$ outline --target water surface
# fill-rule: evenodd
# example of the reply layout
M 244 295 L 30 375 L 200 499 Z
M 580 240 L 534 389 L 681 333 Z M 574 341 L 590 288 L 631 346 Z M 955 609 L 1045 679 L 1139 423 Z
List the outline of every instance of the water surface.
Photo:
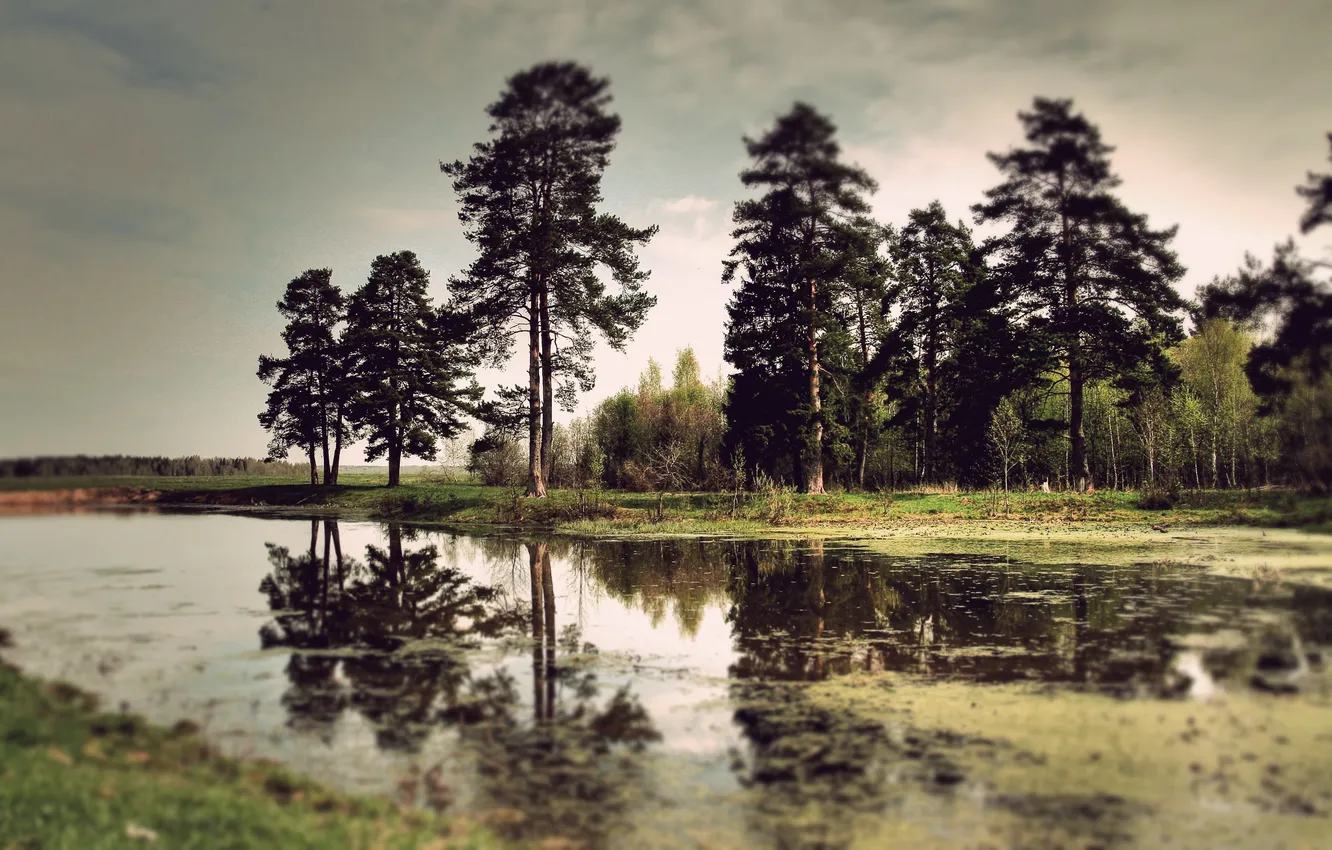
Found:
M 586 541 L 461 534 L 316 519 L 136 513 L 0 519 L 0 623 L 15 634 L 11 658 L 36 675 L 66 678 L 163 723 L 192 718 L 224 752 L 276 758 L 348 791 L 387 794 L 482 820 L 514 837 L 566 836 L 592 846 L 879 846 L 887 839 L 998 846 L 1039 846 L 1054 828 L 1075 847 L 1135 843 L 1182 812 L 1108 791 L 1094 774 L 1080 795 L 1039 793 L 1046 748 L 1017 747 L 1018 720 L 1034 718 L 1052 694 L 1094 709 L 1087 739 L 1103 738 L 1146 708 L 1173 718 L 1175 710 L 1224 705 L 1227 718 L 1305 716 L 1288 708 L 1328 712 L 1322 658 L 1332 643 L 1332 594 L 1316 587 L 1217 576 L 1198 566 L 1160 562 L 1099 566 L 1069 546 L 1067 558 L 1023 558 L 1023 549 L 895 555 L 828 540 Z M 1267 794 L 1277 803 L 1227 802 L 1231 814 L 1288 818 L 1297 841 L 1305 819 L 1328 828 L 1329 799 L 1298 785 Z M 977 708 L 1010 694 L 985 725 L 931 709 L 931 703 Z M 1216 803 L 1181 780 L 1179 807 Z M 1282 753 L 1265 740 L 1251 761 L 1272 764 Z M 1287 768 L 1320 777 L 1317 760 Z

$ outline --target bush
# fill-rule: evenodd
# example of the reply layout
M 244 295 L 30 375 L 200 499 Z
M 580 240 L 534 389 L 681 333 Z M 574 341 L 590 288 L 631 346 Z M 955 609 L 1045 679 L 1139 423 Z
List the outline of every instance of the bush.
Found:
M 788 519 L 795 506 L 794 488 L 780 483 L 761 470 L 755 473 L 754 497 L 751 504 L 754 517 L 765 520 L 774 525 L 780 524 Z
M 1144 510 L 1167 510 L 1175 507 L 1180 498 L 1180 491 L 1177 483 L 1167 487 L 1157 486 L 1146 488 L 1140 493 L 1138 507 Z
M 524 481 L 527 469 L 525 455 L 516 440 L 508 439 L 483 439 L 473 444 L 468 463 L 468 471 L 479 477 L 482 483 L 488 486 L 516 486 Z

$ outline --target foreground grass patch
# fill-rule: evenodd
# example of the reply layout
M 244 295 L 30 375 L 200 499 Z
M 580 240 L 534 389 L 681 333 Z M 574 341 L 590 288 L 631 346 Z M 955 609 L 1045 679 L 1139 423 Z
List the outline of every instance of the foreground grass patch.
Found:
M 468 831 L 435 816 L 397 808 L 388 801 L 346 798 L 268 764 L 253 764 L 222 758 L 210 751 L 187 723 L 169 731 L 149 725 L 135 715 L 98 712 L 94 697 L 67 685 L 39 682 L 0 662 L 0 848 L 39 848 L 43 850 L 159 846 L 174 848 L 498 847 L 485 833 Z

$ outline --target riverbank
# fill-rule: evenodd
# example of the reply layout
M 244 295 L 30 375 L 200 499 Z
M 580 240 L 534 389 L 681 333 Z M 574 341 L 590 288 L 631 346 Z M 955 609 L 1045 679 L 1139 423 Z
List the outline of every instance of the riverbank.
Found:
M 0 848 L 121 848 L 154 844 L 174 848 L 272 847 L 295 848 L 488 848 L 502 845 L 474 825 L 378 799 L 361 799 L 338 794 L 269 763 L 219 757 L 199 738 L 193 725 L 184 721 L 169 729 L 152 726 L 135 714 L 100 711 L 95 696 L 61 682 L 42 682 L 0 660 L 0 788 Z M 0 646 L 8 638 L 0 629 Z
M 555 491 L 545 500 L 524 499 L 520 489 L 447 482 L 426 476 L 407 478 L 398 488 L 385 488 L 383 475 L 348 475 L 336 486 L 312 486 L 297 479 L 265 477 L 111 477 L 0 479 L 0 513 L 35 512 L 111 504 L 210 505 L 233 507 L 297 507 L 359 518 L 468 525 L 524 526 L 590 536 L 686 534 L 819 533 L 947 533 L 953 525 L 980 529 L 995 525 L 1051 531 L 1062 528 L 1163 529 L 1208 526 L 1287 528 L 1332 532 L 1332 498 L 1309 497 L 1286 491 L 1184 491 L 1168 505 L 1145 505 L 1139 492 L 1119 491 L 1083 495 L 1063 493 L 925 492 L 808 495 L 791 493 L 680 493 L 663 495 L 614 491 Z

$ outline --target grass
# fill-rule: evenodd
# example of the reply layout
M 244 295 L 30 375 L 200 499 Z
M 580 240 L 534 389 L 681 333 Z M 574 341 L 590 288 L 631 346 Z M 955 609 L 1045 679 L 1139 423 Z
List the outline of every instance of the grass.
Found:
M 134 715 L 99 711 L 95 697 L 66 684 L 35 680 L 0 662 L 0 849 L 129 848 L 152 842 L 171 848 L 495 847 L 500 845 L 482 830 L 416 810 L 400 809 L 387 800 L 354 798 L 334 793 L 269 763 L 249 763 L 217 756 L 201 741 L 188 723 L 169 730 L 153 726 Z
M 729 493 L 680 493 L 665 496 L 662 521 L 657 521 L 657 494 L 610 491 L 580 496 L 570 491 L 553 491 L 547 500 L 524 500 L 519 489 L 448 482 L 437 476 L 406 475 L 400 487 L 388 490 L 384 474 L 345 474 L 338 485 L 313 487 L 299 477 L 255 476 L 178 477 L 103 476 L 51 478 L 0 479 L 0 491 L 124 488 L 158 491 L 159 503 L 322 508 L 373 518 L 425 522 L 538 526 L 585 534 L 662 533 L 750 533 L 760 530 L 881 527 L 912 523 L 963 523 L 980 520 L 1001 520 L 1043 524 L 1089 522 L 1134 525 L 1230 525 L 1303 528 L 1332 533 L 1332 498 L 1304 496 L 1284 491 L 1184 491 L 1165 510 L 1144 509 L 1140 492 L 1117 491 L 1083 495 L 1064 493 L 937 492 L 798 494 L 746 494 L 734 516 Z

